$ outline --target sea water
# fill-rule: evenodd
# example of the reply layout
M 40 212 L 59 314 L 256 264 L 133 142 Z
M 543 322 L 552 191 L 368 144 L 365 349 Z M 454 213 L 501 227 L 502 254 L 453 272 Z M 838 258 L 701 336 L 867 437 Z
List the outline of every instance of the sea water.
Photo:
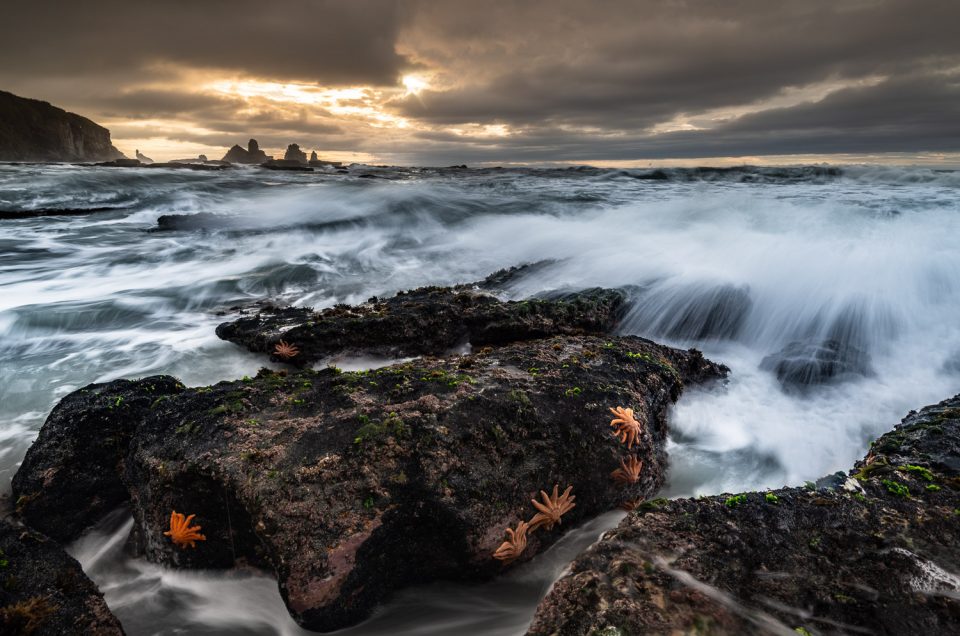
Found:
M 255 374 L 266 360 L 216 338 L 213 328 L 229 317 L 228 307 L 264 299 L 321 308 L 421 286 L 473 282 L 500 268 L 544 262 L 502 290 L 504 299 L 595 286 L 623 288 L 631 301 L 620 331 L 683 347 L 695 347 L 732 370 L 725 386 L 688 389 L 671 413 L 670 474 L 664 496 L 688 496 L 796 485 L 848 467 L 865 453 L 870 440 L 890 429 L 906 412 L 957 393 L 960 387 L 960 173 L 916 168 L 822 167 L 645 170 L 557 169 L 408 169 L 353 166 L 342 172 L 286 173 L 243 168 L 213 172 L 164 169 L 118 169 L 55 165 L 0 165 L 0 211 L 100 210 L 81 214 L 0 220 L 0 489 L 8 493 L 10 478 L 55 402 L 88 383 L 167 372 L 194 386 Z M 132 521 L 120 510 L 71 547 L 130 634 L 297 634 L 271 577 L 259 572 L 212 573 L 169 570 L 123 554 Z M 575 555 L 616 523 L 622 513 L 609 513 L 569 533 L 560 543 L 505 578 L 480 586 L 442 584 L 403 591 L 350 634 L 522 634 L 540 598 Z M 870 361 L 858 371 L 822 385 L 784 388 L 765 360 L 793 343 L 827 342 L 862 353 Z M 155 231 L 161 215 L 206 213 L 203 230 Z

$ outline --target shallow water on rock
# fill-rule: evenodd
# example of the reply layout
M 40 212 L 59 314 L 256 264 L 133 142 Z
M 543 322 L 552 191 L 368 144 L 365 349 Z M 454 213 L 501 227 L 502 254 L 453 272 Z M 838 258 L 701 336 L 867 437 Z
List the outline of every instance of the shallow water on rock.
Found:
M 669 497 L 799 484 L 847 467 L 909 410 L 950 396 L 960 390 L 960 249 L 960 174 L 916 169 L 846 167 L 840 174 L 808 169 L 727 171 L 519 170 L 436 171 L 351 168 L 351 174 L 275 173 L 251 169 L 217 172 L 0 165 L 0 211 L 116 207 L 87 215 L 0 220 L 0 487 L 6 490 L 23 454 L 57 399 L 90 382 L 168 372 L 195 386 L 255 373 L 265 360 L 215 338 L 214 329 L 230 306 L 267 298 L 320 308 L 423 285 L 475 281 L 502 267 L 552 259 L 506 289 L 508 297 L 586 286 L 625 287 L 632 304 L 621 331 L 680 346 L 696 346 L 734 370 L 726 388 L 688 391 L 674 409 Z M 118 517 L 73 548 L 131 634 L 296 634 L 272 580 L 261 575 L 175 572 L 121 556 L 125 521 Z M 502 580 L 479 586 L 438 585 L 401 592 L 371 620 L 345 634 L 518 634 L 524 631 L 538 599 L 575 554 L 619 518 L 612 513 L 570 533 L 563 543 Z M 808 349 L 842 356 L 835 366 L 819 361 L 799 375 L 825 384 L 783 387 L 764 358 Z M 199 230 L 152 232 L 160 215 L 202 213 L 216 215 Z M 387 360 L 360 360 L 345 364 L 378 366 Z

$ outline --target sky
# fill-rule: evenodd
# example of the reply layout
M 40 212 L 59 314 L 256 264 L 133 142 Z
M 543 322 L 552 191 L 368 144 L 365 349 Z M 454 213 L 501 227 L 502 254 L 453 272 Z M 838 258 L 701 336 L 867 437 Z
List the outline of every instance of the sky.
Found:
M 100 0 L 94 3 L 41 0 L 6 4 L 0 24 L 0 90 L 45 100 L 109 127 L 116 147 L 132 157 L 136 148 L 158 161 L 199 155 L 220 158 L 228 147 L 255 137 L 268 153 L 280 156 L 290 142 L 325 159 L 408 165 L 497 164 L 585 164 L 621 166 L 756 163 L 858 162 L 960 164 L 960 3 L 956 0 L 591 0 L 392 1 L 388 0 L 164 0 Z

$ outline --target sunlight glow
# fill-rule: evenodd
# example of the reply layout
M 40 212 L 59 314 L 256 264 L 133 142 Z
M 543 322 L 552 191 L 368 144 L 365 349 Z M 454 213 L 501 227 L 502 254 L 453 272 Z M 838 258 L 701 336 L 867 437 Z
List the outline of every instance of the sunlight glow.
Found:
M 399 90 L 382 90 L 366 87 L 331 88 L 309 84 L 283 83 L 260 80 L 218 80 L 205 84 L 204 89 L 217 93 L 245 99 L 253 111 L 265 102 L 281 105 L 313 106 L 323 110 L 318 115 L 330 115 L 364 120 L 368 125 L 379 128 L 406 128 L 411 125 L 407 119 L 387 112 L 383 106 L 390 99 L 400 94 Z M 416 85 L 426 87 L 426 81 L 418 79 Z
M 428 89 L 430 86 L 429 82 L 423 77 L 416 75 L 405 75 L 402 79 L 402 83 L 406 90 L 406 95 L 419 95 L 424 90 Z

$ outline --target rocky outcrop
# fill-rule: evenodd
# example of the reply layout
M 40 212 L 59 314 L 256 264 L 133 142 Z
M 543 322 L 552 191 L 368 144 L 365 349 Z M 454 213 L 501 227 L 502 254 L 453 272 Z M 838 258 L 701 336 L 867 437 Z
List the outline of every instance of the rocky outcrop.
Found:
M 291 615 L 308 628 L 330 631 L 359 621 L 393 590 L 409 584 L 439 579 L 482 580 L 510 568 L 493 557 L 509 529 L 534 516 L 531 500 L 539 491 L 572 486 L 576 504 L 555 527 L 532 531 L 518 561 L 526 560 L 553 543 L 563 530 L 604 511 L 652 495 L 662 486 L 666 464 L 667 410 L 686 384 L 722 377 L 727 371 L 693 351 L 678 351 L 640 338 L 571 334 L 586 315 L 602 324 L 600 308 L 620 298 L 597 293 L 604 301 L 581 307 L 557 299 L 553 308 L 516 316 L 509 333 L 545 337 L 478 349 L 474 354 L 421 359 L 366 372 L 341 372 L 334 368 L 281 373 L 264 370 L 254 378 L 190 389 L 166 376 L 88 386 L 66 397 L 51 414 L 13 481 L 18 510 L 24 521 L 67 542 L 115 507 L 128 504 L 135 517 L 134 545 L 150 559 L 178 567 L 225 568 L 246 562 L 274 571 Z M 173 511 L 194 515 L 207 539 L 183 551 L 163 535 Z M 642 426 L 638 442 L 629 446 L 611 435 L 609 406 L 631 407 Z M 408 322 L 402 343 L 430 340 L 443 323 L 422 320 Z M 355 315 L 342 311 L 323 319 L 332 333 L 360 334 Z M 635 479 L 613 473 L 639 461 L 643 463 Z M 542 316 L 562 317 L 552 338 Z M 357 335 L 342 337 L 339 347 L 361 345 Z M 485 320 L 481 324 L 492 334 L 506 321 Z
M 0 633 L 11 636 L 86 636 L 93 634 L 107 636 L 124 634 L 120 624 L 107 607 L 99 590 L 84 574 L 79 563 L 68 555 L 53 541 L 10 520 L 0 519 Z
M 338 352 L 365 352 L 388 356 L 439 355 L 467 342 L 477 347 L 563 334 L 608 333 L 617 325 L 626 308 L 626 294 L 616 290 L 597 289 L 580 291 L 555 298 L 504 302 L 487 291 L 496 281 L 495 276 L 484 282 L 453 287 L 425 287 L 384 299 L 374 298 L 359 306 L 340 305 L 317 312 L 309 308 L 282 308 L 266 305 L 234 321 L 221 324 L 217 329 L 217 336 L 257 352 L 272 353 L 281 339 L 295 344 L 301 352 L 290 362 L 298 365 L 310 364 Z
M 540 606 L 529 632 L 534 635 L 607 635 L 701 633 L 718 634 L 960 634 L 960 400 L 959 396 L 908 415 L 894 430 L 875 441 L 866 457 L 851 470 L 802 488 L 671 501 L 655 500 L 647 503 L 573 563 L 570 573 L 558 582 Z
M 7 92 L 0 91 L 0 161 L 52 162 L 69 161 L 102 161 L 124 157 L 111 143 L 109 130 L 84 117 L 65 111 L 46 102 L 19 97 Z
M 298 171 L 305 172 L 313 172 L 313 168 L 305 165 L 298 160 L 290 160 L 284 159 L 280 160 L 272 159 L 261 164 L 261 167 L 274 170 Z
M 0 210 L 0 220 L 11 219 L 34 218 L 48 216 L 77 216 L 88 215 L 103 212 L 109 212 L 127 209 L 121 206 L 96 206 L 98 207 L 80 208 L 42 208 L 23 210 Z
M 138 148 L 135 151 L 135 158 L 139 161 L 144 164 L 150 164 L 154 163 L 154 160 L 141 153 Z
M 232 163 L 251 164 L 259 164 L 268 161 L 272 158 L 259 148 L 258 142 L 254 139 L 248 140 L 248 147 L 245 149 L 238 145 L 231 147 L 221 161 Z
M 307 163 L 307 154 L 301 150 L 298 144 L 294 143 L 289 145 L 285 152 L 284 159 L 286 161 L 291 161 L 303 164 Z
M 773 371 L 778 380 L 786 389 L 803 391 L 817 385 L 840 382 L 872 375 L 871 357 L 869 353 L 854 345 L 831 339 L 823 342 L 792 342 L 775 354 L 765 357 L 761 362 L 760 369 Z

